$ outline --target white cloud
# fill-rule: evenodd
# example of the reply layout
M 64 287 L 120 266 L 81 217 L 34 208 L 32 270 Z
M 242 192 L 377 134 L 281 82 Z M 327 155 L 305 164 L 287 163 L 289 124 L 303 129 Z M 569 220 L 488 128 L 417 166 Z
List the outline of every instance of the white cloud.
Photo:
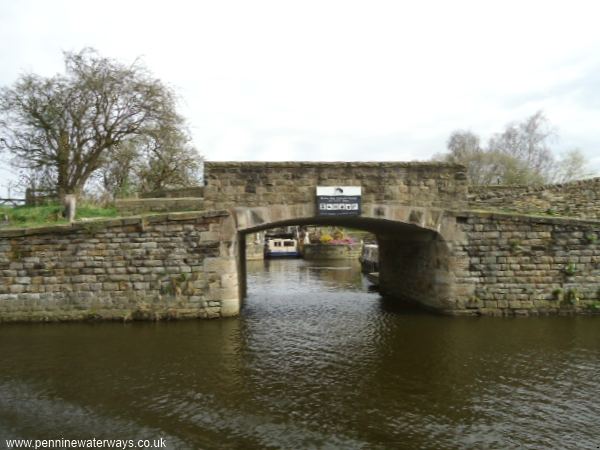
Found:
M 149 68 L 162 80 L 176 87 L 182 98 L 182 110 L 189 121 L 197 147 L 211 160 L 228 159 L 400 160 L 425 159 L 444 149 L 447 136 L 455 128 L 468 128 L 485 138 L 509 121 L 521 119 L 542 108 L 560 131 L 562 147 L 579 146 L 592 158 L 600 140 L 597 133 L 599 88 L 592 75 L 600 65 L 600 33 L 596 23 L 598 15 L 594 2 L 510 1 L 401 2 L 393 1 L 223 1 L 215 2 L 106 0 L 102 2 L 23 0 L 0 3 L 0 86 L 12 83 L 23 69 L 49 75 L 62 69 L 61 51 L 93 46 L 103 54 L 128 62 L 141 55 Z

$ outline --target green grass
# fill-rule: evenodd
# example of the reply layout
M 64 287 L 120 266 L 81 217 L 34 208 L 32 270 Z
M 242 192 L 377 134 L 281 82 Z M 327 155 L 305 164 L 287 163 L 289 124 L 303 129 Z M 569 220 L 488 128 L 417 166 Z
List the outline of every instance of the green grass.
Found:
M 118 214 L 116 208 L 112 207 L 100 207 L 96 205 L 90 204 L 83 204 L 77 208 L 76 215 L 76 219 L 87 218 L 106 218 L 117 217 Z
M 0 220 L 4 221 L 4 217 L 8 218 L 8 223 L 3 226 L 21 228 L 52 225 L 66 224 L 67 222 L 62 216 L 62 207 L 57 204 L 48 204 L 50 205 L 37 206 L 0 207 Z M 96 205 L 84 203 L 77 207 L 76 216 L 76 220 L 87 218 L 108 218 L 117 216 L 117 210 L 113 207 L 101 207 Z

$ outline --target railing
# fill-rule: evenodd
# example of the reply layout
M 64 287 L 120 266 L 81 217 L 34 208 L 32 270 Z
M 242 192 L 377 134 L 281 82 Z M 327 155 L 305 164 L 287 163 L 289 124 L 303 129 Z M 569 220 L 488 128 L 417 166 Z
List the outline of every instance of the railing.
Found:
M 13 207 L 26 204 L 26 199 L 8 198 L 0 198 L 0 206 L 13 206 Z
M 30 206 L 45 205 L 45 204 L 58 202 L 59 200 L 57 193 L 53 190 L 49 190 L 35 189 L 27 188 L 26 193 L 25 204 Z

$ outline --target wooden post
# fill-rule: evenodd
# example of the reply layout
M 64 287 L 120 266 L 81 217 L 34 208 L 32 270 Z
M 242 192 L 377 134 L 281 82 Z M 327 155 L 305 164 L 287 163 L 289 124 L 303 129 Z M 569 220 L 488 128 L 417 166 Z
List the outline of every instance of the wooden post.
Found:
M 29 187 L 26 189 L 25 198 L 25 203 L 27 206 L 31 206 L 34 205 L 35 193 L 33 188 Z

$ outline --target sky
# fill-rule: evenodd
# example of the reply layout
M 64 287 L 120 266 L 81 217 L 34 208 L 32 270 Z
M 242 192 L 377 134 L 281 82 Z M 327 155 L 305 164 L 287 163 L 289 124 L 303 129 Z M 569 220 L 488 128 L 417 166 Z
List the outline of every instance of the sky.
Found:
M 600 29 L 597 25 L 600 7 L 595 1 L 382 1 L 374 0 L 232 1 L 74 0 L 0 0 L 0 86 L 11 86 L 21 73 L 31 72 L 47 76 L 63 71 L 63 51 L 76 51 L 92 46 L 102 55 L 129 63 L 140 57 L 149 70 L 175 90 L 180 98 L 179 110 L 187 119 L 195 146 L 207 160 L 423 161 L 445 150 L 449 133 L 460 128 L 480 134 L 483 142 L 510 122 L 523 120 L 542 109 L 560 137 L 553 145 L 557 153 L 579 147 L 590 160 L 591 169 L 600 175 Z M 0 169 L 0 189 L 13 175 L 6 165 Z

